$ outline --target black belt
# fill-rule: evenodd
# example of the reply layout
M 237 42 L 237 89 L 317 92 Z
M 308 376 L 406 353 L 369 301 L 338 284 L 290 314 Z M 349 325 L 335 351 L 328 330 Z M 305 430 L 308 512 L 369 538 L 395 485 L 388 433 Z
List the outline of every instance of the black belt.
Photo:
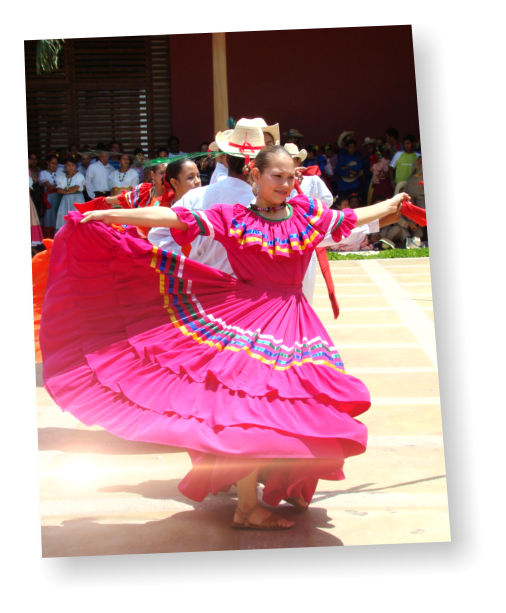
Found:
M 99 196 L 104 196 L 106 197 L 110 195 L 110 192 L 106 191 L 95 191 L 95 197 Z

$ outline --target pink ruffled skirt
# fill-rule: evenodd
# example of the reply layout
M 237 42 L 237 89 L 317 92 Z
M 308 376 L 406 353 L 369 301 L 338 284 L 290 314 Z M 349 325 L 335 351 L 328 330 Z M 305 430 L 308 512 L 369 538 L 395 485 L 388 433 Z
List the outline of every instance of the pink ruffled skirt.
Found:
M 97 425 L 122 438 L 186 448 L 194 466 L 178 487 L 182 493 L 196 501 L 225 490 L 259 466 L 265 501 L 273 506 L 288 496 L 302 496 L 310 503 L 319 479 L 343 480 L 344 458 L 365 452 L 368 429 L 355 418 L 370 407 L 369 392 L 360 380 L 345 374 L 342 362 L 326 331 L 298 288 L 261 287 L 261 282 L 247 283 L 186 258 L 157 249 L 130 230 L 122 234 L 100 223 L 79 224 L 82 215 L 72 212 L 54 242 L 40 331 L 45 386 L 57 404 L 88 426 Z

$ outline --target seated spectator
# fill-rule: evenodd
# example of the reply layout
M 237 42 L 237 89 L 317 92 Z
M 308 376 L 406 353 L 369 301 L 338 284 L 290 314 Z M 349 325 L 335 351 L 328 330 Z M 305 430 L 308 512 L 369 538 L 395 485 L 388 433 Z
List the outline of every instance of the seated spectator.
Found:
M 180 144 L 179 139 L 175 136 L 171 136 L 168 141 L 169 154 L 169 158 L 184 155 L 184 152 L 180 151 Z
M 130 167 L 130 156 L 124 153 L 119 156 L 120 168 L 115 170 L 110 174 L 109 179 L 111 186 L 111 191 L 110 195 L 114 196 L 123 191 L 129 191 L 139 183 L 139 176 L 136 170 Z
M 85 186 L 85 178 L 81 173 L 77 172 L 77 166 L 78 160 L 77 156 L 69 155 L 65 165 L 65 173 L 60 173 L 57 185 L 57 191 L 62 197 L 58 207 L 56 223 L 56 232 L 66 223 L 64 217 L 71 211 L 77 211 L 74 205 L 76 203 L 85 203 L 83 193 Z
M 109 164 L 117 171 L 120 167 L 120 163 L 119 158 L 122 151 L 122 147 L 120 142 L 114 141 L 109 144 L 109 151 L 115 154 L 111 155 L 109 159 Z
M 396 240 L 402 247 L 406 246 L 407 242 L 412 236 L 421 237 L 423 233 L 421 228 L 413 221 L 401 216 L 399 220 L 392 224 L 386 225 L 381 225 L 380 234 L 381 238 L 380 240 L 383 244 L 384 248 L 395 247 Z M 384 196 L 378 196 L 373 202 L 373 204 L 385 201 L 387 198 Z
M 356 209 L 362 207 L 362 202 L 360 198 L 357 193 L 353 193 L 349 195 L 348 200 L 349 204 L 349 208 L 354 209 Z
M 114 169 L 109 163 L 109 154 L 103 150 L 99 152 L 97 164 L 89 165 L 86 176 L 86 190 L 90 198 L 93 199 L 100 196 L 109 196 L 111 189 L 109 178 Z
M 363 160 L 361 156 L 357 151 L 357 145 L 355 140 L 349 139 L 347 142 L 346 150 L 339 153 L 336 166 L 335 173 L 338 178 L 338 194 L 340 198 L 346 197 L 353 192 L 360 193 Z
M 397 128 L 390 128 L 386 130 L 386 134 L 384 146 L 386 150 L 390 152 L 392 158 L 398 151 L 402 151 L 402 147 L 400 142 L 398 141 L 399 135 Z
M 161 147 L 163 148 L 159 148 L 156 153 L 156 158 L 169 158 L 169 153 L 168 148 L 167 148 Z
M 403 138 L 404 151 L 398 151 L 393 157 L 390 163 L 390 168 L 389 170 L 391 182 L 393 189 L 400 181 L 408 181 L 411 175 L 413 166 L 420 156 L 419 154 L 414 151 L 415 136 L 408 135 Z
M 423 168 L 421 156 L 413 165 L 412 169 L 412 173 L 403 191 L 404 191 L 410 195 L 413 203 L 421 208 L 425 209 L 425 204 L 423 178 Z

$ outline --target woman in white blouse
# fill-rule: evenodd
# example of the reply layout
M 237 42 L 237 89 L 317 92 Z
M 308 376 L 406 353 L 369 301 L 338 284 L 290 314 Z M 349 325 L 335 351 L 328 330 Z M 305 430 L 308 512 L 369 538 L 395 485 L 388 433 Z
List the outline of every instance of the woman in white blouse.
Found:
M 62 195 L 61 201 L 58 208 L 56 223 L 56 232 L 66 223 L 64 217 L 71 211 L 77 211 L 73 203 L 85 203 L 83 193 L 85 186 L 85 177 L 80 173 L 76 169 L 78 161 L 76 156 L 70 155 L 65 163 L 65 173 L 61 173 L 58 179 L 57 193 Z
M 130 167 L 130 156 L 127 154 L 122 154 L 119 159 L 120 164 L 120 168 L 112 172 L 108 177 L 112 187 L 111 192 L 111 196 L 115 196 L 123 190 L 129 191 L 139 183 L 139 175 L 137 171 Z
M 39 174 L 38 180 L 40 185 L 44 186 L 44 194 L 43 198 L 45 206 L 45 212 L 42 221 L 42 229 L 44 238 L 54 238 L 56 221 L 58 199 L 57 186 L 57 181 L 61 173 L 58 167 L 58 159 L 56 155 L 51 154 L 46 157 L 47 170 L 42 170 Z

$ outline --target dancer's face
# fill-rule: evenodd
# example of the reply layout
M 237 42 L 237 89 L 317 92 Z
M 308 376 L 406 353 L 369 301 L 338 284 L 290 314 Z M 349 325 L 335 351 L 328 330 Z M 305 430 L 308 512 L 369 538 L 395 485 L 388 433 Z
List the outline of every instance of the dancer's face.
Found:
M 163 184 L 163 177 L 165 173 L 166 169 L 166 165 L 164 164 L 160 164 L 155 171 L 151 171 L 151 177 L 154 183 L 157 188 L 162 188 Z
M 191 161 L 187 161 L 182 167 L 177 179 L 171 179 L 171 184 L 175 191 L 177 199 L 181 198 L 189 191 L 195 188 L 200 187 L 201 183 L 199 170 L 195 163 Z
M 257 168 L 253 168 L 252 175 L 253 181 L 257 184 L 259 192 L 259 199 L 268 203 L 272 206 L 279 206 L 287 199 L 294 187 L 295 176 L 294 171 L 294 162 L 289 156 L 279 155 L 269 157 L 270 164 L 261 174 Z
M 56 158 L 52 158 L 47 164 L 49 172 L 56 172 L 56 171 L 58 167 L 58 162 Z

